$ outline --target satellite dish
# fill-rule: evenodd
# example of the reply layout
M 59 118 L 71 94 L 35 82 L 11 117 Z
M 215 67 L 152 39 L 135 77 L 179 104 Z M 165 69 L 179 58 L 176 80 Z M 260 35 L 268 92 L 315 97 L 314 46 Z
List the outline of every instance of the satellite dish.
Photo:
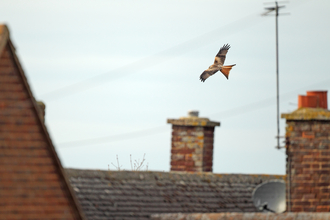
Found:
M 253 202 L 257 209 L 258 209 L 264 212 L 283 213 L 286 209 L 286 203 L 285 182 L 282 180 L 272 180 L 261 184 L 256 187 L 253 192 L 252 195 Z

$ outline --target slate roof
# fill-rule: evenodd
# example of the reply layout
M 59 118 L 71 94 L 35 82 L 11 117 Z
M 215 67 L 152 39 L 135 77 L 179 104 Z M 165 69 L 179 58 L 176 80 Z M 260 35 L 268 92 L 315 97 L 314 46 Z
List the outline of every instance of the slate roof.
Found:
M 201 213 L 224 212 L 258 212 L 254 206 L 251 198 L 253 189 L 259 184 L 272 179 L 284 179 L 283 175 L 255 175 L 233 174 L 194 173 L 178 172 L 161 172 L 111 171 L 89 170 L 66 169 L 68 177 L 85 213 L 87 219 L 101 220 L 106 219 L 150 219 L 150 215 L 156 213 Z
M 288 212 L 284 213 L 279 213 L 281 214 L 275 213 L 236 213 L 207 213 L 181 214 L 183 213 L 175 214 L 156 214 L 152 215 L 152 220 L 330 220 L 330 213 L 326 213 L 298 212 Z
M 0 25 L 0 219 L 84 219 L 78 203 L 70 186 L 45 126 L 41 117 L 42 114 L 38 107 L 16 54 L 15 49 L 10 39 L 9 31 L 6 25 Z

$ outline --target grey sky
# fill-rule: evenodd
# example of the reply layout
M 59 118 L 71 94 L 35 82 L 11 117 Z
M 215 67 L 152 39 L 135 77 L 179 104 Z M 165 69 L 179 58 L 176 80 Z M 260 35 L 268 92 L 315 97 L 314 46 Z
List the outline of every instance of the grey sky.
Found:
M 266 6 L 262 0 L 211 0 L 153 1 L 149 0 L 131 1 L 9 1 L 1 2 L 0 21 L 9 25 L 12 40 L 36 98 L 46 103 L 46 123 L 64 167 L 103 169 L 108 169 L 108 165 L 116 162 L 117 154 L 123 169 L 130 169 L 129 156 L 141 160 L 145 152 L 149 170 L 169 170 L 171 125 L 165 123 L 167 118 L 178 118 L 186 115 L 188 110 L 199 110 L 202 117 L 221 122 L 215 133 L 214 173 L 258 173 L 285 174 L 285 150 L 276 150 L 275 54 L 275 20 L 273 16 L 261 17 Z M 330 28 L 330 0 L 291 0 L 281 12 L 291 14 L 279 16 L 280 75 L 281 113 L 296 110 L 298 94 L 305 94 L 306 90 L 330 90 L 330 76 L 328 71 Z M 214 75 L 201 84 L 198 76 L 211 64 L 220 47 L 227 42 L 232 45 L 227 55 L 226 64 L 237 64 L 232 70 L 228 80 L 221 74 Z M 103 137 L 107 138 L 68 144 L 71 141 L 85 140 Z M 285 121 L 281 119 L 281 136 L 285 131 Z

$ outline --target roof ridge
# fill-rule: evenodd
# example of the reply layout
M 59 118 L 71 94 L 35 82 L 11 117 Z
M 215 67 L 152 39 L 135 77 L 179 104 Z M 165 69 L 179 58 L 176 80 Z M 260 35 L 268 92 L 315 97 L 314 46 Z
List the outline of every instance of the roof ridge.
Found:
M 177 172 L 179 171 L 172 172 L 150 171 L 128 171 L 99 170 L 81 169 L 65 168 L 67 175 L 71 178 L 85 177 L 92 178 L 90 177 L 103 179 L 126 180 L 130 181 L 135 179 L 146 180 L 155 180 L 170 179 L 173 181 L 189 181 L 193 182 L 196 181 L 219 182 L 229 182 L 234 183 L 247 182 L 256 183 L 272 179 L 285 179 L 285 175 L 247 174 L 218 174 L 207 172 L 194 173 L 184 172 Z

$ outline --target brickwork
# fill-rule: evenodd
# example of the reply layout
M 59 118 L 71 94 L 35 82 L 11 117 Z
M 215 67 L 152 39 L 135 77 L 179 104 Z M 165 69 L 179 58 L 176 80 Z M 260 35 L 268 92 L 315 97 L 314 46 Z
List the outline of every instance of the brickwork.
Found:
M 330 112 L 324 109 L 308 108 L 302 108 L 290 114 L 282 114 L 282 117 L 287 119 L 286 124 L 286 145 L 287 165 L 286 169 L 287 177 L 287 208 L 293 212 L 330 212 L 330 116 Z
M 212 122 L 205 118 L 191 117 L 181 118 L 177 120 L 173 119 L 168 120 L 169 123 L 173 124 L 172 129 L 171 157 L 171 171 L 178 171 L 201 172 L 212 172 L 213 166 L 213 157 L 214 127 L 221 124 L 217 122 Z
M 13 47 L 9 39 L 0 36 L 0 67 L 0 219 L 82 219 L 64 176 L 63 171 L 50 140 L 41 118 L 39 118 L 40 111 L 39 110 L 20 66 Z M 6 27 L 0 24 L 0 31 L 6 31 Z
M 292 197 L 287 199 L 290 203 L 292 212 L 330 212 L 330 128 L 330 121 L 287 121 L 287 139 L 288 143 L 286 152 L 287 156 L 287 174 L 291 181 L 291 187 L 289 184 L 287 187 Z

